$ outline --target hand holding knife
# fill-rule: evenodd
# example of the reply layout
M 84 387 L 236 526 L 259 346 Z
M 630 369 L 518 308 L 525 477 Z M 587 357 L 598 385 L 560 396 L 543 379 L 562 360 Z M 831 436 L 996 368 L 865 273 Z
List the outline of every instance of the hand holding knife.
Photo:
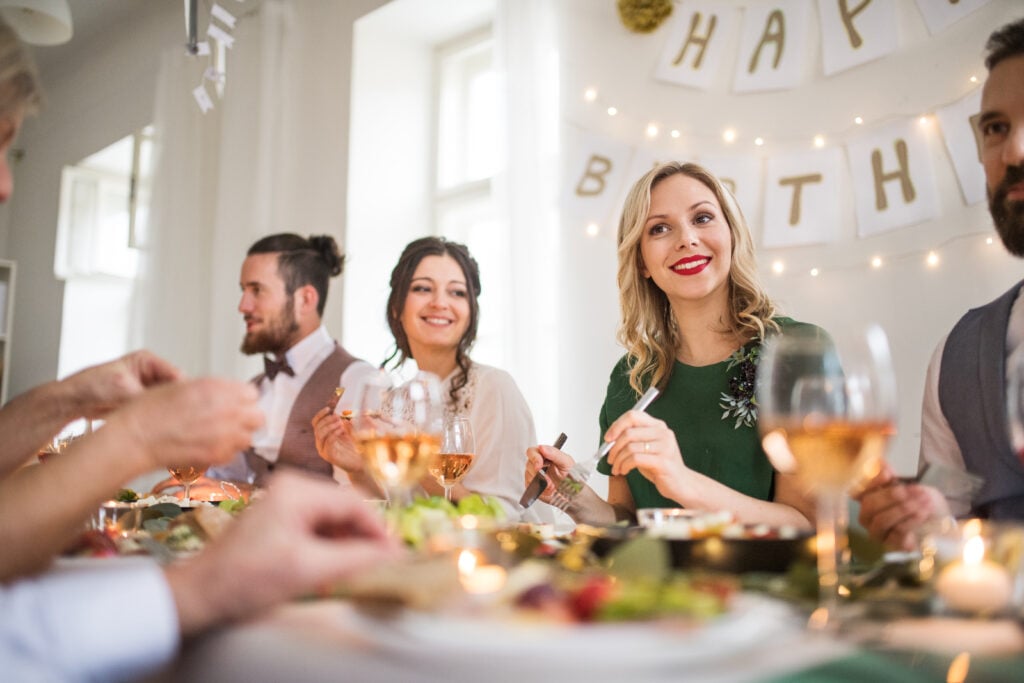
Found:
M 531 506 L 540 496 L 548 486 L 547 472 L 551 465 L 550 461 L 537 472 L 526 488 L 519 502 L 522 507 L 527 508 Z M 557 449 L 561 449 L 567 439 L 566 433 L 561 433 L 552 446 Z

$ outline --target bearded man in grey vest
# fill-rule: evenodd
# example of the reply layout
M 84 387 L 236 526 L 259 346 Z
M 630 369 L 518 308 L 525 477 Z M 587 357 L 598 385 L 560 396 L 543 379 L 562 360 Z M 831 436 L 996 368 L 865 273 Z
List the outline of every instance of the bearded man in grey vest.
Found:
M 344 260 L 334 239 L 328 235 L 303 237 L 296 234 L 282 233 L 264 237 L 252 245 L 242 266 L 240 284 L 242 293 L 238 308 L 243 317 L 246 329 L 241 348 L 244 354 L 263 354 L 264 371 L 251 380 L 259 388 L 259 403 L 266 417 L 265 425 L 254 433 L 252 447 L 227 466 L 209 470 L 208 475 L 216 478 L 248 481 L 262 486 L 268 474 L 281 467 L 297 468 L 328 477 L 332 477 L 332 466 L 317 455 L 311 419 L 334 396 L 336 387 L 354 388 L 377 370 L 371 365 L 355 358 L 330 336 L 321 322 L 330 278 L 342 273 Z M 348 391 L 341 401 L 350 400 L 355 391 Z
M 1021 281 L 993 301 L 964 315 L 936 350 L 928 369 L 923 407 L 920 463 L 936 465 L 949 472 L 966 471 L 981 478 L 982 484 L 964 495 L 920 485 L 902 485 L 887 467 L 861 495 L 860 523 L 874 536 L 890 545 L 910 550 L 917 546 L 919 526 L 932 519 L 949 515 L 1024 520 L 1024 464 L 1011 447 L 1006 412 L 1007 361 L 1016 350 L 1024 348 L 1024 300 Z M 1011 254 L 1024 258 L 1024 18 L 994 31 L 987 44 L 986 66 L 989 71 L 977 120 L 980 159 L 984 167 L 991 216 L 1001 240 Z

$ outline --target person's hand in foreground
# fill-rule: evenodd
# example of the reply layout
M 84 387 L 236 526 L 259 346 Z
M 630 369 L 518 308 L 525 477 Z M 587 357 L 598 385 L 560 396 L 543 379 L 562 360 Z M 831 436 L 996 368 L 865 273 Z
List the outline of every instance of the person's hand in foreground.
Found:
M 216 624 L 250 616 L 282 602 L 307 594 L 313 594 L 333 584 L 401 556 L 403 551 L 398 542 L 388 536 L 381 518 L 353 492 L 341 490 L 332 483 L 313 479 L 298 473 L 283 472 L 275 475 L 265 496 L 251 504 L 228 530 L 193 558 L 165 569 L 178 608 L 180 628 L 184 635 L 194 634 Z

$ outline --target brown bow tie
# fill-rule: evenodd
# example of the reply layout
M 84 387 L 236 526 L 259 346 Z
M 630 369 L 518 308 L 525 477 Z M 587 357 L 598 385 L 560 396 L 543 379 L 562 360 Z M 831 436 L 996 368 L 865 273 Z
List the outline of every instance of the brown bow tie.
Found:
M 286 358 L 283 358 L 279 361 L 264 355 L 264 371 L 267 378 L 272 381 L 280 371 L 290 376 L 294 377 L 295 373 L 293 369 L 289 364 Z

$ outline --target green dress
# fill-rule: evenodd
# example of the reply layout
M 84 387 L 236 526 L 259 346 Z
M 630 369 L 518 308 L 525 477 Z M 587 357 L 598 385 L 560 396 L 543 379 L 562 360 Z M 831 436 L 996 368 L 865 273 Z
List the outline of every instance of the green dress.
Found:
M 688 468 L 705 475 L 734 490 L 760 500 L 772 500 L 774 493 L 774 471 L 762 448 L 756 422 L 738 425 L 735 417 L 723 417 L 723 394 L 733 395 L 729 380 L 743 372 L 738 364 L 730 368 L 730 359 L 709 366 L 695 367 L 676 361 L 670 379 L 661 394 L 646 411 L 664 422 L 676 435 L 680 451 Z M 600 414 L 601 438 L 612 423 L 636 402 L 638 396 L 628 384 L 628 360 L 625 356 L 615 365 Z M 662 496 L 654 485 L 636 469 L 625 476 L 637 509 L 651 507 L 679 507 L 679 503 Z M 815 327 L 787 318 L 775 318 L 784 333 L 797 327 Z M 610 468 L 605 457 L 597 469 L 604 474 L 610 474 Z M 747 352 L 761 342 L 753 340 L 743 348 Z

